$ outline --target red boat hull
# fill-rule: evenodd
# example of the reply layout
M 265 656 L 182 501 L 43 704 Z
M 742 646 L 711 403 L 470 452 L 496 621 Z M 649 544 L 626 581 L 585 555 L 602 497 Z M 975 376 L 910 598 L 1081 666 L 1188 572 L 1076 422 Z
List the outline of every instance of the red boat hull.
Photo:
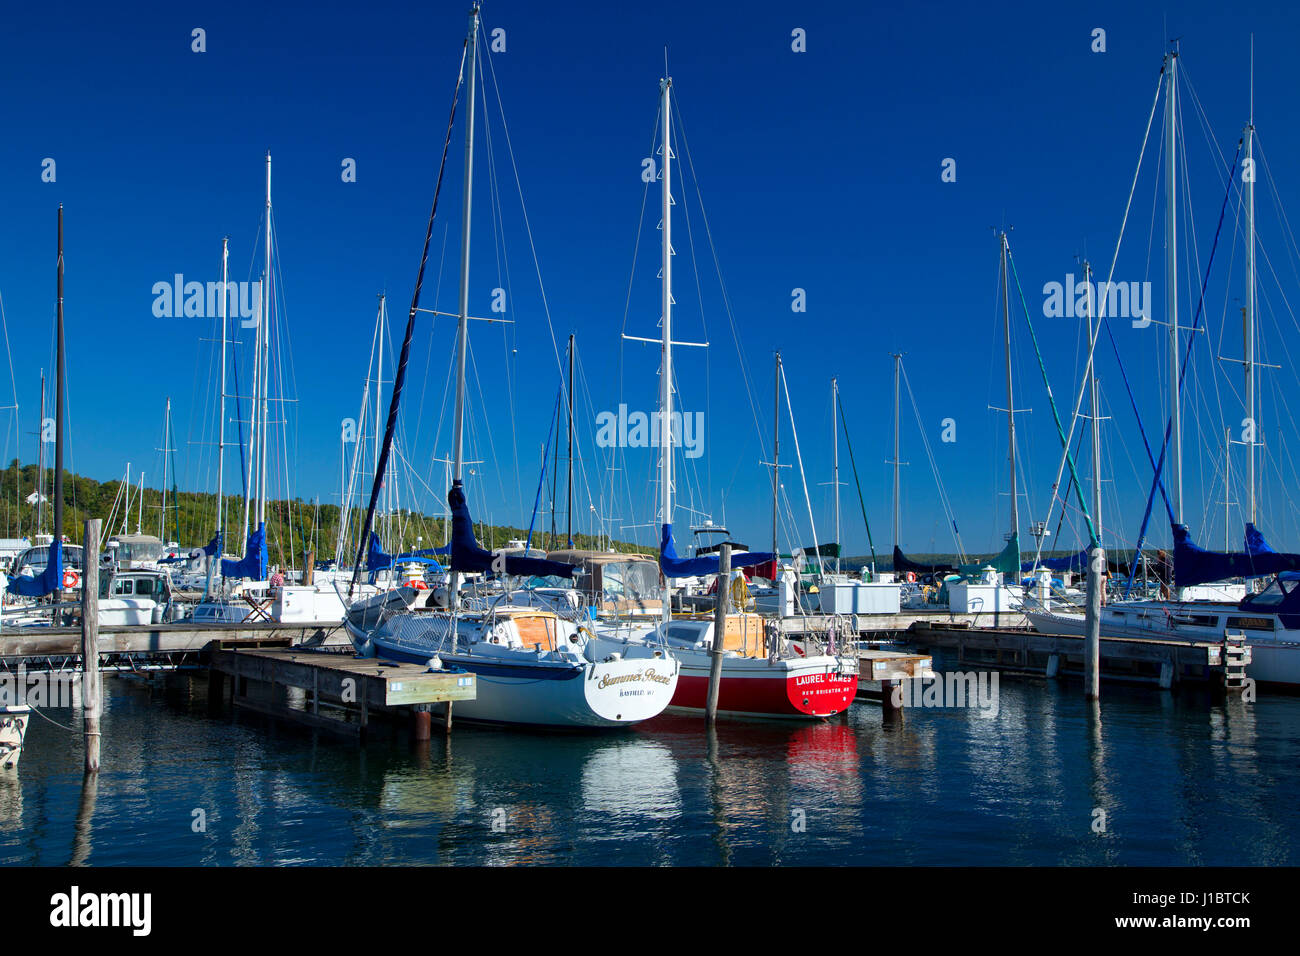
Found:
M 856 696 L 858 681 L 857 673 L 843 674 L 835 663 L 818 665 L 810 661 L 798 661 L 791 667 L 748 659 L 725 661 L 719 689 L 718 711 L 720 715 L 803 720 L 823 719 L 845 711 Z M 669 710 L 703 712 L 706 706 L 709 678 L 709 667 L 683 661 L 683 666 Z

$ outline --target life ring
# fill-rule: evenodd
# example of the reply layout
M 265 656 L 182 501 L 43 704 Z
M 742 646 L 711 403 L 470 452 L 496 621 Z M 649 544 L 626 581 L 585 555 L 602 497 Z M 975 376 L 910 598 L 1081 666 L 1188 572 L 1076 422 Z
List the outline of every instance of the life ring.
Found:
M 917 576 L 915 572 L 909 571 L 906 575 L 906 579 L 908 583 L 915 583 L 917 580 Z
M 63 575 L 62 584 L 64 589 L 73 589 L 79 586 L 80 581 L 79 576 L 76 570 L 72 568 L 66 568 Z
M 422 580 L 416 580 L 409 583 L 409 586 L 413 587 L 416 591 L 427 590 L 429 585 Z

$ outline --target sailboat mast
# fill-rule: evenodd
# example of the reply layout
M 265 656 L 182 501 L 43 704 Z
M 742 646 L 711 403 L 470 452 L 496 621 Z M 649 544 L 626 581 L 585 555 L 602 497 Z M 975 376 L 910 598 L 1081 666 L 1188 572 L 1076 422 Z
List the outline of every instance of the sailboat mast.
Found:
M 1247 243 L 1246 258 L 1246 303 L 1243 310 L 1244 326 L 1244 352 L 1245 398 L 1248 431 L 1246 482 L 1247 486 L 1248 520 L 1252 525 L 1257 521 L 1256 478 L 1256 454 L 1255 447 L 1258 431 L 1256 412 L 1255 349 L 1256 281 L 1254 195 L 1255 175 L 1253 156 L 1253 72 L 1252 68 L 1252 100 L 1251 117 L 1245 129 L 1245 164 L 1250 173 L 1245 182 L 1245 210 Z
M 466 135 L 462 216 L 462 234 L 459 288 L 459 305 L 456 360 L 457 378 L 454 426 L 453 483 L 460 484 L 463 479 L 463 437 L 468 315 L 468 290 L 469 274 L 475 114 L 478 16 L 477 3 L 471 13 L 468 47 L 468 86 L 466 120 Z
M 380 409 L 382 398 L 382 358 L 385 333 L 384 322 L 384 308 L 385 296 L 382 292 L 378 297 L 376 344 L 377 350 L 374 413 L 373 453 L 377 469 L 380 457 L 381 432 Z M 376 480 L 381 485 L 381 494 L 384 494 L 384 475 L 376 474 Z M 385 513 L 381 503 L 380 518 Z M 387 542 L 391 548 L 393 542 Z
M 775 564 L 779 555 L 778 542 L 779 484 L 780 412 L 780 400 L 781 356 L 780 352 L 776 352 L 774 370 L 774 443 L 773 466 L 772 507 L 772 549 Z
M 267 489 L 267 455 L 269 424 L 269 380 L 270 364 L 269 360 L 271 308 L 273 300 L 271 169 L 271 155 L 268 149 L 266 163 L 266 188 L 265 211 L 266 219 L 264 265 L 265 270 L 263 296 L 265 303 L 262 326 L 259 330 L 262 341 L 262 358 L 261 427 L 259 438 L 259 469 L 260 473 L 257 518 L 259 527 L 264 524 Z
M 1175 523 L 1183 524 L 1182 430 L 1179 379 L 1179 346 L 1177 300 L 1177 196 L 1176 187 L 1177 165 L 1176 100 L 1177 50 L 1166 55 L 1166 157 L 1165 170 L 1166 192 L 1166 291 L 1171 429 L 1171 465 L 1174 500 Z
M 167 504 L 167 480 L 168 452 L 170 444 L 170 396 L 166 398 L 164 429 L 164 446 L 162 450 L 163 458 L 162 501 L 159 536 L 164 545 L 166 544 L 165 528 Z
M 1006 385 L 1008 408 L 1009 464 L 1010 486 L 1010 530 L 1013 537 L 1018 531 L 1018 491 L 1017 487 L 1015 417 L 1009 311 L 1007 258 L 1008 246 L 1006 232 L 1000 235 L 1002 293 L 1004 317 L 1004 330 L 1006 365 Z
M 55 407 L 56 411 L 53 491 L 54 501 L 54 521 L 53 538 L 55 546 L 62 548 L 64 508 L 63 495 L 63 453 L 65 370 L 64 295 L 63 220 L 63 208 L 61 203 L 58 210 L 57 306 Z M 53 594 L 57 602 L 61 596 L 61 581 Z M 97 560 L 98 555 L 86 558 Z
M 479 6 L 476 2 L 471 11 L 467 42 L 468 82 L 462 212 L 462 231 L 459 285 L 459 305 L 456 352 L 456 386 L 453 445 L 452 486 L 463 484 L 463 432 L 465 408 L 470 250 L 476 86 L 477 38 L 479 23 Z M 449 582 L 449 605 L 454 608 L 458 605 L 459 573 L 453 570 Z
M 568 382 L 567 386 L 568 398 L 568 458 L 566 518 L 568 547 L 573 548 L 572 509 L 573 503 L 573 384 L 575 335 L 570 332 L 568 347 Z
M 841 535 L 839 483 L 838 474 L 839 469 L 838 448 L 838 387 L 837 378 L 832 378 L 832 420 L 833 442 L 833 478 L 832 482 L 834 509 L 834 523 L 836 548 L 835 567 L 836 574 L 840 574 L 840 554 L 842 550 Z
M 1225 488 L 1224 497 L 1225 519 L 1225 541 L 1224 550 L 1229 553 L 1232 549 L 1231 544 L 1230 509 L 1231 499 L 1231 461 L 1230 457 L 1231 443 L 1231 427 L 1225 429 L 1225 466 L 1224 470 Z
M 228 282 L 228 236 L 222 242 L 221 322 L 220 349 L 220 379 L 218 433 L 217 511 L 216 531 L 217 549 L 213 559 L 219 564 L 223 549 L 225 524 L 224 519 L 224 467 L 225 445 L 224 437 L 227 366 Z
M 901 353 L 893 353 L 894 363 L 894 423 L 893 466 L 893 544 L 896 551 L 900 546 L 901 517 L 900 508 L 900 420 L 899 416 L 900 406 L 900 387 Z
M 1101 504 L 1101 454 L 1099 400 L 1099 391 L 1095 367 L 1095 360 L 1091 357 L 1094 353 L 1090 349 L 1090 358 L 1088 365 L 1091 417 L 1092 469 L 1092 505 L 1094 525 L 1098 544 L 1102 541 Z M 1090 263 L 1084 261 L 1084 272 L 1086 295 L 1086 314 L 1090 347 L 1099 333 L 1099 326 L 1094 333 L 1094 319 Z
M 46 414 L 46 381 L 43 369 L 41 375 L 41 387 L 40 416 L 37 430 L 38 448 L 37 493 L 36 508 L 37 512 L 36 529 L 38 533 L 43 532 L 45 507 L 45 496 L 44 492 L 45 484 L 44 446 L 45 442 L 44 431 L 44 425 Z
M 673 517 L 673 456 L 671 423 L 673 410 L 671 321 L 673 300 L 671 290 L 671 207 L 673 203 L 671 195 L 671 78 L 666 76 L 661 81 L 661 178 L 662 310 L 661 314 L 662 340 L 661 376 L 660 479 L 662 507 L 661 524 L 670 527 Z M 665 577 L 665 599 L 663 603 L 663 618 L 665 623 L 671 619 L 671 582 Z

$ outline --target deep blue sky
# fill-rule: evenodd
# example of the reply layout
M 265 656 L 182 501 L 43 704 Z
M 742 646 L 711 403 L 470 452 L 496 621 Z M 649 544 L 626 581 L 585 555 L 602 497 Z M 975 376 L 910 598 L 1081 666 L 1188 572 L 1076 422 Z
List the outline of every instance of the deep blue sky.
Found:
M 680 405 L 707 411 L 705 455 L 682 471 L 681 497 L 756 545 L 770 537 L 771 352 L 783 351 L 820 538 L 829 539 L 830 377 L 838 376 L 878 549 L 889 550 L 890 351 L 900 350 L 968 551 L 996 550 L 1007 522 L 1005 419 L 987 407 L 1005 405 L 995 226 L 1013 225 L 1012 246 L 1059 400 L 1070 405 L 1081 373 L 1079 321 L 1040 318 L 1043 283 L 1081 272 L 1076 255 L 1108 268 L 1167 37 L 1181 36 L 1185 72 L 1219 150 L 1231 156 L 1249 107 L 1249 34 L 1255 33 L 1255 120 L 1284 208 L 1296 208 L 1293 48 L 1300 16 L 1289 4 L 950 4 L 540 4 L 492 0 L 483 8 L 484 30 L 506 29 L 506 52 L 492 54 L 557 339 L 576 331 L 582 368 L 577 426 L 586 470 L 574 511 L 603 510 L 616 537 L 652 539 L 651 454 L 627 454 L 615 498 L 600 500 L 605 464 L 591 447 L 597 410 L 654 407 L 657 350 L 619 342 L 630 285 L 626 332 L 657 335 L 657 213 L 648 212 L 631 265 L 665 48 L 743 354 L 738 354 L 698 217 L 692 220 L 705 309 L 697 305 L 684 207 L 676 223 L 678 335 L 711 340 L 709 353 L 679 351 Z M 5 4 L 0 25 L 0 281 L 17 378 L 23 460 L 32 460 L 40 367 L 51 367 L 56 206 L 65 204 L 72 469 L 103 479 L 120 477 L 128 460 L 157 479 L 164 399 L 172 396 L 184 488 L 213 491 L 212 323 L 152 315 L 156 281 L 218 278 L 220 237 L 230 235 L 232 280 L 258 269 L 265 150 L 272 150 L 283 321 L 294 371 L 288 473 L 272 490 L 331 501 L 339 486 L 339 421 L 357 413 L 378 290 L 388 289 L 395 325 L 406 318 L 468 3 Z M 474 491 L 480 517 L 526 523 L 559 377 L 488 73 L 502 232 L 495 238 L 486 146 L 477 173 L 471 311 L 486 315 L 508 256 L 512 328 L 476 324 L 470 456 L 484 460 Z M 1230 203 L 1188 400 L 1186 518 L 1201 541 L 1223 542 L 1222 430 L 1241 419 L 1239 369 L 1211 358 L 1240 355 L 1241 246 L 1235 195 Z M 1285 367 L 1265 375 L 1260 419 L 1267 452 L 1260 523 L 1276 543 L 1300 547 L 1300 514 L 1291 502 L 1295 425 L 1285 404 L 1297 388 L 1284 337 L 1295 331 L 1296 255 L 1264 172 L 1260 171 L 1261 358 Z M 420 324 L 404 419 L 420 481 L 440 491 L 450 425 L 443 399 L 453 323 Z M 1105 522 L 1133 538 L 1151 476 L 1113 357 L 1105 344 L 1100 365 L 1107 421 Z M 1015 367 L 1023 475 L 1022 526 L 1042 515 L 1060 450 L 1022 318 L 1016 317 Z M 1164 316 L 1160 119 L 1158 115 L 1115 278 L 1153 282 L 1155 318 Z M 903 547 L 948 550 L 952 541 L 905 392 Z M 1190 94 L 1183 111 L 1193 235 L 1203 270 L 1224 189 Z M 424 304 L 454 307 L 461 165 L 457 134 L 435 237 Z M 1149 432 L 1163 429 L 1162 332 L 1115 327 Z M 845 548 L 867 550 L 852 485 L 843 496 Z M 809 535 L 797 470 L 782 472 L 803 544 Z M 957 182 L 939 181 L 943 158 L 957 159 Z M 957 442 L 940 443 L 941 420 L 956 419 Z M 357 159 L 357 183 L 340 181 L 343 158 Z M 793 288 L 807 290 L 807 313 L 790 312 Z M 1189 319 L 1191 278 L 1182 276 L 1181 320 Z M 1106 29 L 1106 53 L 1090 52 L 1092 28 Z M 191 53 L 192 28 L 206 29 L 207 52 Z M 807 30 L 807 53 L 791 51 L 792 29 Z M 43 158 L 57 161 L 57 182 L 41 182 Z M 741 371 L 743 361 L 760 415 L 757 426 Z M 782 460 L 795 460 L 784 420 Z M 1234 450 L 1234 501 L 1244 459 Z

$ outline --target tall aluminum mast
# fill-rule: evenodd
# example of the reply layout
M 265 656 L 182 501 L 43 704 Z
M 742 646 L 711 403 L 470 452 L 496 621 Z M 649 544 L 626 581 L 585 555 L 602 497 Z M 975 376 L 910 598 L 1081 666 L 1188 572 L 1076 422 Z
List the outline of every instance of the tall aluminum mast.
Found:
M 1252 93 L 1251 116 L 1245 130 L 1245 164 L 1250 173 L 1245 182 L 1246 228 L 1247 241 L 1246 264 L 1246 303 L 1243 310 L 1244 334 L 1245 399 L 1248 431 L 1247 452 L 1247 485 L 1248 521 L 1255 525 L 1257 518 L 1256 476 L 1256 443 L 1258 436 L 1258 425 L 1256 409 L 1255 352 L 1256 294 L 1256 277 L 1254 195 L 1255 175 L 1253 156 L 1253 67 L 1252 63 Z
M 660 407 L 661 413 L 660 446 L 661 524 L 667 526 L 673 523 L 673 475 L 672 416 L 673 409 L 671 321 L 672 317 L 671 260 L 673 253 L 671 245 L 671 143 L 670 95 L 672 79 L 666 76 L 661 81 L 661 229 L 662 259 L 661 272 L 662 284 L 661 299 L 662 351 L 660 375 Z M 663 605 L 663 621 L 668 622 L 671 618 L 671 582 L 665 577 L 665 591 Z
M 1101 499 L 1101 457 L 1099 391 L 1095 367 L 1095 359 L 1090 359 L 1088 365 L 1091 417 L 1092 467 L 1092 500 L 1093 520 L 1098 545 L 1102 542 Z M 1086 295 L 1086 313 L 1089 343 L 1095 342 L 1100 333 L 1100 321 L 1094 334 L 1094 312 L 1092 292 L 1090 263 L 1084 261 L 1084 272 Z
M 1006 384 L 1008 407 L 1009 462 L 1010 484 L 1010 527 L 1012 536 L 1018 532 L 1018 497 L 1016 463 L 1015 453 L 1016 449 L 1015 420 L 1008 291 L 1008 272 L 1007 263 L 1008 245 L 1006 233 L 1000 233 L 1002 294 L 1004 309 L 1004 321 L 1006 368 Z
M 476 1 L 471 11 L 467 42 L 468 80 L 462 221 L 462 236 L 459 284 L 459 305 L 456 354 L 456 387 L 453 444 L 453 487 L 463 484 L 463 431 L 465 408 L 465 400 L 471 220 L 473 173 L 474 121 L 475 116 L 477 36 L 479 25 L 479 5 Z M 459 572 L 452 570 L 449 583 L 449 603 L 454 609 L 458 604 Z
M 832 484 L 833 492 L 835 541 L 836 545 L 835 570 L 836 574 L 840 574 L 840 555 L 842 551 L 840 512 L 839 482 L 838 473 L 839 469 L 838 446 L 838 386 L 837 379 L 833 377 L 832 382 L 833 476 Z
M 1166 176 L 1166 284 L 1171 432 L 1171 466 L 1174 501 L 1175 523 L 1183 524 L 1182 432 L 1179 378 L 1179 347 L 1177 297 L 1177 183 L 1176 82 L 1178 53 L 1175 49 L 1166 56 Z
M 265 303 L 261 326 L 258 331 L 262 341 L 261 426 L 259 437 L 259 489 L 257 515 L 258 526 L 264 525 L 267 490 L 267 457 L 269 422 L 269 375 L 270 325 L 273 294 L 271 171 L 271 155 L 268 149 L 266 165 L 266 194 L 265 207 L 266 217 L 264 266 L 265 270 L 263 296 Z

